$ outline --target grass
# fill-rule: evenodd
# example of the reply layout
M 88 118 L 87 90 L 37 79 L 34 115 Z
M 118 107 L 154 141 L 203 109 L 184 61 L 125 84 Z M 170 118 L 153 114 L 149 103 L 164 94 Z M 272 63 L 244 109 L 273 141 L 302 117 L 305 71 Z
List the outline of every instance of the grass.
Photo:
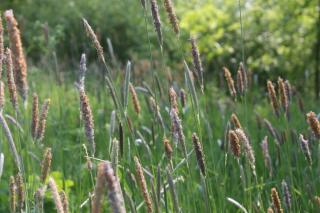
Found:
M 252 82 L 244 96 L 239 96 L 235 99 L 231 98 L 227 90 L 227 85 L 218 88 L 215 83 L 207 81 L 203 93 L 188 71 L 189 62 L 184 62 L 185 69 L 173 73 L 175 81 L 170 81 L 162 71 L 166 63 L 161 58 L 160 65 L 154 65 L 150 76 L 139 76 L 128 66 L 118 64 L 110 69 L 111 74 L 105 74 L 110 78 L 109 86 L 104 79 L 106 66 L 95 61 L 89 63 L 96 66 L 89 66 L 86 76 L 86 92 L 93 112 L 96 149 L 94 158 L 89 151 L 89 158 L 93 164 L 93 168 L 88 170 L 86 154 L 83 143 L 89 148 L 84 131 L 84 124 L 79 111 L 79 94 L 74 84 L 76 76 L 68 76 L 60 85 L 56 80 L 55 73 L 50 72 L 44 67 L 30 67 L 28 75 L 30 93 L 37 92 L 41 105 L 47 97 L 51 100 L 44 140 L 40 142 L 33 140 L 31 134 L 31 94 L 26 109 L 20 104 L 20 115 L 16 118 L 22 127 L 23 132 L 10 123 L 8 123 L 24 167 L 25 212 L 37 212 L 34 203 L 34 194 L 39 187 L 48 185 L 40 183 L 42 155 L 47 146 L 52 149 L 52 162 L 50 175 L 56 181 L 59 191 L 64 190 L 69 200 L 69 212 L 89 212 L 93 192 L 96 184 L 97 164 L 104 160 L 115 161 L 116 157 L 112 142 L 115 137 L 123 147 L 123 154 L 119 156 L 116 170 L 125 200 L 125 207 L 132 212 L 146 212 L 147 210 L 137 179 L 134 160 L 134 156 L 138 157 L 142 165 L 153 207 L 155 212 L 264 212 L 272 206 L 271 189 L 276 188 L 280 197 L 282 206 L 286 211 L 299 212 L 315 212 L 319 207 L 314 198 L 319 195 L 320 186 L 319 179 L 319 142 L 312 134 L 306 121 L 305 113 L 311 110 L 318 110 L 319 103 L 312 100 L 308 94 L 304 94 L 305 111 L 301 112 L 298 106 L 298 95 L 293 95 L 290 105 L 291 120 L 286 119 L 284 113 L 278 119 L 274 114 L 266 92 L 266 83 L 262 85 Z M 231 127 L 230 118 L 232 113 L 236 113 L 254 151 L 256 172 L 254 177 L 243 148 L 239 159 L 235 158 L 229 149 L 227 134 Z M 0 212 L 8 212 L 10 204 L 9 199 L 9 177 L 17 174 L 17 168 L 5 137 L 1 131 L 0 136 L 0 152 L 4 153 L 5 158 L 3 174 L 0 180 Z M 187 92 L 187 105 L 183 108 L 178 104 L 180 118 L 186 146 L 186 154 L 179 143 L 174 144 L 172 134 L 172 125 L 170 115 L 169 86 L 173 86 L 177 94 L 182 87 Z M 200 172 L 192 142 L 192 133 L 197 133 L 203 148 L 206 173 L 204 177 Z M 265 165 L 260 143 L 267 135 L 273 171 L 272 177 Z M 299 136 L 301 132 L 309 141 L 313 163 L 309 165 L 300 147 Z M 135 86 L 142 110 L 139 115 L 135 112 L 128 89 L 129 81 Z M 45 212 L 55 212 L 55 205 L 48 188 L 43 201 Z M 291 210 L 285 204 L 284 193 L 281 186 L 283 179 L 287 182 L 291 196 Z M 262 122 L 264 118 L 268 119 L 279 134 L 281 139 L 278 143 Z M 173 148 L 172 160 L 166 157 L 163 142 L 164 135 L 168 138 Z M 14 110 L 7 99 L 3 113 L 15 117 Z M 152 96 L 159 106 L 159 113 L 152 109 L 149 100 Z M 107 212 L 111 205 L 106 196 L 103 200 L 103 212 Z M 110 87 L 117 93 L 117 107 L 110 93 Z M 112 121 L 113 110 L 116 114 L 116 121 Z M 160 115 L 164 123 L 164 129 L 159 120 Z

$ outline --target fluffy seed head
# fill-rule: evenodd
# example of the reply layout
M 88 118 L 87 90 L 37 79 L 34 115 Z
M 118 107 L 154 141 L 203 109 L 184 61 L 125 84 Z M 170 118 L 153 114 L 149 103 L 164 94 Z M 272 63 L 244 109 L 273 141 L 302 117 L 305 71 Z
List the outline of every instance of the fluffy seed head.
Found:
M 243 129 L 242 128 L 241 124 L 236 114 L 234 113 L 232 113 L 231 118 L 231 120 L 235 128 Z
M 309 148 L 309 144 L 308 140 L 304 139 L 303 135 L 301 134 L 299 135 L 300 145 L 302 150 L 304 154 L 306 159 L 311 167 L 312 164 L 312 160 L 311 153 Z
M 177 113 L 179 113 L 178 105 L 177 100 L 177 95 L 175 91 L 172 87 L 170 87 L 169 92 L 170 101 L 171 107 L 172 109 L 176 110 Z
M 5 103 L 5 97 L 4 84 L 1 80 L 0 83 L 0 111 L 2 111 Z
M 282 78 L 279 77 L 278 79 L 278 83 L 280 98 L 280 102 L 284 111 L 287 113 L 288 111 L 289 106 L 289 102 L 287 94 L 288 94 L 286 88 L 285 84 Z
M 311 111 L 310 112 L 306 114 L 307 118 L 307 121 L 315 136 L 320 139 L 320 124 L 315 113 Z
M 148 192 L 147 186 L 143 171 L 142 167 L 138 158 L 135 156 L 134 158 L 136 171 L 137 181 L 138 179 L 140 189 L 143 195 L 144 200 L 147 206 L 147 211 L 148 213 L 152 213 L 153 212 L 153 208 L 150 196 Z
M 175 33 L 178 34 L 179 34 L 180 31 L 179 26 L 179 22 L 175 13 L 174 5 L 173 4 L 172 0 L 164 0 L 164 7 L 170 20 L 170 22 Z
M 37 135 L 38 130 L 39 118 L 39 109 L 38 96 L 35 92 L 33 95 L 32 110 L 32 118 L 31 129 L 32 137 L 35 139 Z
M 201 144 L 197 135 L 195 134 L 197 133 L 193 133 L 192 135 L 192 139 L 194 148 L 195 151 L 198 164 L 199 167 L 203 176 L 207 175 L 206 174 L 205 166 L 204 153 L 202 148 L 202 144 Z
M 284 195 L 284 199 L 287 210 L 291 209 L 291 196 L 288 185 L 285 180 L 283 180 L 281 186 L 282 184 L 282 190 Z
M 229 91 L 232 97 L 236 97 L 236 92 L 233 79 L 232 78 L 230 71 L 225 67 L 223 67 L 225 79 L 226 79 L 228 85 Z
M 24 102 L 26 102 L 27 98 L 28 89 L 27 76 L 27 66 L 24 54 L 21 40 L 20 31 L 18 28 L 18 24 L 13 14 L 13 10 L 7 10 L 4 14 L 6 20 L 9 37 L 10 48 L 12 52 L 13 58 L 12 56 L 14 71 L 14 78 L 19 92 Z
M 42 183 L 46 183 L 45 182 L 50 171 L 51 166 L 51 162 L 52 158 L 51 148 L 47 148 L 44 153 L 43 158 L 41 165 L 41 179 Z
M 90 38 L 94 45 L 98 55 L 99 61 L 100 59 L 103 64 L 107 63 L 105 61 L 104 55 L 103 48 L 100 43 L 95 33 L 89 24 L 86 19 L 83 18 L 83 21 L 84 27 L 86 31 L 87 36 Z
M 277 191 L 276 188 L 272 188 L 271 191 L 271 197 L 274 207 L 276 211 L 276 213 L 280 213 L 284 211 L 283 210 L 281 207 L 281 202 Z
M 94 124 L 91 107 L 90 108 L 89 100 L 84 90 L 79 90 L 80 100 L 80 104 L 81 116 L 84 121 L 84 123 L 85 133 L 88 141 L 91 147 L 92 155 L 94 155 L 95 151 L 94 131 Z
M 2 76 L 2 71 L 3 67 L 2 67 L 4 56 L 4 45 L 3 34 L 3 30 L 2 19 L 0 16 L 0 80 Z
M 83 90 L 85 89 L 85 75 L 87 70 L 86 63 L 86 55 L 83 53 L 81 56 L 79 71 L 78 87 Z
M 161 46 L 162 46 L 163 42 L 163 40 L 161 28 L 161 23 L 159 11 L 157 1 L 155 0 L 150 0 L 151 10 L 153 20 L 155 29 L 157 34 L 158 40 Z
M 253 172 L 253 175 L 256 176 L 255 161 L 254 151 L 253 150 L 248 138 L 242 129 L 236 129 L 235 131 L 240 141 L 243 145 L 247 159 L 248 159 L 250 166 Z
M 244 88 L 245 90 L 244 86 L 244 82 L 242 73 L 239 69 L 237 72 L 237 89 L 239 93 L 240 94 L 244 94 Z
M 244 66 L 243 62 L 240 62 L 239 68 L 240 74 L 241 72 L 241 77 L 243 81 L 244 92 L 248 87 L 248 80 L 247 73 Z
M 17 188 L 18 205 L 18 208 L 19 212 L 20 210 L 21 212 L 24 207 L 25 199 L 25 190 L 24 185 L 23 178 L 21 174 L 22 173 L 18 173 L 15 178 L 15 180 Z
M 166 138 L 164 138 L 163 141 L 164 146 L 166 155 L 169 160 L 171 160 L 173 151 L 172 147 L 168 139 Z
M 187 101 L 187 97 L 184 89 L 181 89 L 179 95 L 180 93 L 180 100 L 182 108 L 186 107 Z
M 268 80 L 267 83 L 267 87 L 270 101 L 273 108 L 273 110 L 276 116 L 279 117 L 279 105 L 277 99 L 275 90 L 272 82 Z
M 65 213 L 69 213 L 69 205 L 67 196 L 65 192 L 63 191 L 62 191 L 59 193 L 63 208 L 64 212 Z
M 196 70 L 197 77 L 199 82 L 201 86 L 201 88 L 202 92 L 204 88 L 203 79 L 203 69 L 200 57 L 199 49 L 198 49 L 195 38 L 192 37 L 190 40 L 191 41 L 192 53 L 193 63 L 194 67 Z
M 48 184 L 51 190 L 52 197 L 54 201 L 57 212 L 58 213 L 64 213 L 64 211 L 60 196 L 58 192 L 58 189 L 56 183 L 52 177 L 50 177 L 49 180 Z
M 11 50 L 8 48 L 6 48 L 6 53 L 5 51 L 6 59 L 6 71 L 7 77 L 8 89 L 10 97 L 10 102 L 11 100 L 12 105 L 16 112 L 17 112 L 18 108 L 18 103 L 17 96 L 16 85 L 14 77 L 13 69 L 12 58 Z
M 111 209 L 113 213 L 124 213 L 126 212 L 124 202 L 123 196 L 120 185 L 119 180 L 117 176 L 114 172 L 110 163 L 111 162 L 103 162 L 104 164 L 104 173 L 106 181 L 106 186 L 107 184 L 109 202 L 111 206 Z
M 236 133 L 234 132 L 236 131 L 230 130 L 228 135 L 229 137 L 229 141 L 231 148 L 231 150 L 234 155 L 234 156 L 239 158 L 241 154 L 241 151 L 240 142 Z
M 140 114 L 141 109 L 140 104 L 136 91 L 134 87 L 130 82 L 129 85 L 129 90 L 131 95 L 132 101 L 134 108 L 135 112 L 138 114 Z
M 268 139 L 268 138 L 266 135 L 261 143 L 261 146 L 263 154 L 264 160 L 265 165 L 269 171 L 269 176 L 271 177 L 273 175 L 273 171 L 271 159 L 269 152 Z
M 10 176 L 9 188 L 10 192 L 9 190 L 10 202 L 10 208 L 11 212 L 16 212 L 16 208 L 17 196 L 16 194 L 17 188 L 15 181 L 15 178 L 12 176 Z
M 37 137 L 38 141 L 40 141 L 40 143 L 43 139 L 45 134 L 46 125 L 46 121 L 50 104 L 50 99 L 46 99 L 43 104 L 42 106 L 40 118 L 38 126 Z

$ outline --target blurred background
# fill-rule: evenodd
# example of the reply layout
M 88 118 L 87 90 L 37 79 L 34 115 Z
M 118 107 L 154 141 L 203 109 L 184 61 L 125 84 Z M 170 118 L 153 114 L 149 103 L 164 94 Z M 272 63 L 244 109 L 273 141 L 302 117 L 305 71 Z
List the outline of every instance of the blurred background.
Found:
M 244 60 L 247 68 L 251 71 L 256 81 L 264 84 L 266 78 L 275 78 L 279 76 L 290 79 L 300 90 L 309 91 L 318 90 L 316 80 L 309 80 L 319 78 L 319 48 L 320 32 L 319 2 L 315 0 L 294 0 L 290 1 L 258 0 L 251 0 L 241 1 L 243 35 L 241 31 L 239 3 L 235 0 L 178 0 L 174 1 L 181 29 L 180 37 L 176 38 L 170 27 L 162 2 L 158 1 L 160 8 L 164 37 L 163 53 L 159 49 L 157 38 L 152 25 L 152 19 L 149 12 L 145 14 L 139 0 L 77 0 L 73 1 L 59 0 L 7 0 L 0 3 L 0 10 L 13 9 L 20 26 L 22 33 L 23 43 L 29 64 L 47 67 L 48 59 L 62 72 L 64 76 L 69 75 L 69 70 L 75 69 L 78 65 L 81 53 L 86 52 L 92 60 L 96 56 L 85 35 L 81 19 L 86 18 L 97 34 L 105 50 L 107 58 L 111 59 L 108 49 L 108 38 L 111 44 L 117 61 L 123 64 L 128 60 L 132 61 L 139 70 L 148 69 L 150 58 L 156 59 L 163 54 L 162 59 L 170 69 L 183 72 L 181 54 L 191 59 L 189 39 L 191 35 L 197 38 L 202 60 L 205 68 L 206 78 L 218 81 L 222 66 L 228 66 L 232 72 L 236 72 L 239 62 Z

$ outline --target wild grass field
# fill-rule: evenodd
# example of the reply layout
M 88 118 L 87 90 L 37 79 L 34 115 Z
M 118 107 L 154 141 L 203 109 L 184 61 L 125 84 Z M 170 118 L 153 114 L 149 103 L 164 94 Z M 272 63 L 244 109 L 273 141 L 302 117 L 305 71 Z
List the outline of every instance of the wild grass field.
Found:
M 70 70 L 66 71 L 59 68 L 59 61 L 54 54 L 50 54 L 38 64 L 28 63 L 21 38 L 25 33 L 19 29 L 15 11 L 7 10 L 1 13 L 0 30 L 0 212 L 56 212 L 60 213 L 77 212 L 133 212 L 320 212 L 320 144 L 319 102 L 309 89 L 302 90 L 284 76 L 261 78 L 245 61 L 244 51 L 236 63 L 236 67 L 226 64 L 220 68 L 217 75 L 211 76 L 202 64 L 203 56 L 197 45 L 200 39 L 195 36 L 187 39 L 180 37 L 180 29 L 173 2 L 169 0 L 141 0 L 140 6 L 145 19 L 147 37 L 154 34 L 157 39 L 156 48 L 149 43 L 148 61 L 123 61 L 116 59 L 117 50 L 112 48 L 112 42 L 108 39 L 108 46 L 102 46 L 95 26 L 91 25 L 89 17 L 79 19 L 83 28 L 82 33 L 86 36 L 83 53 L 78 55 L 77 67 L 70 59 Z M 162 19 L 167 19 L 166 26 L 172 33 L 179 63 L 170 69 L 170 61 L 163 54 L 167 46 Z M 305 78 L 310 84 L 316 82 L 312 74 Z M 189 52 L 179 47 L 188 45 Z M 241 34 L 243 29 L 240 10 Z

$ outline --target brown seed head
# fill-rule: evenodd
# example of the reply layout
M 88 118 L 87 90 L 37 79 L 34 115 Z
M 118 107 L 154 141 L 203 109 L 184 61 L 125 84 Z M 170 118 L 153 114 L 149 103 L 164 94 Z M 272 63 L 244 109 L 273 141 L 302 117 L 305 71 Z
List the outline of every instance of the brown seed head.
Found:
M 54 201 L 57 212 L 58 213 L 64 213 L 64 211 L 60 196 L 58 192 L 58 189 L 56 183 L 52 177 L 50 177 L 49 180 L 48 184 L 51 190 L 52 197 Z
M 279 77 L 278 79 L 278 83 L 280 98 L 280 102 L 284 111 L 287 112 L 288 112 L 289 102 L 287 94 L 288 94 L 286 88 L 285 84 L 282 78 Z
M 138 158 L 135 156 L 134 158 L 136 170 L 136 173 L 137 179 L 139 183 L 140 189 L 143 195 L 144 200 L 147 206 L 147 212 L 149 213 L 153 212 L 153 208 L 150 196 L 148 192 L 147 186 L 143 171 L 142 167 Z
M 140 114 L 141 109 L 140 104 L 136 91 L 134 87 L 130 82 L 129 85 L 129 90 L 131 95 L 132 101 L 134 108 L 135 112 L 138 114 Z
M 38 126 L 37 136 L 37 140 L 42 141 L 44 137 L 46 126 L 46 121 L 48 113 L 50 103 L 50 99 L 46 99 L 43 104 L 42 107 L 40 118 Z
M 86 31 L 87 36 L 90 38 L 94 45 L 98 55 L 99 61 L 100 59 L 103 64 L 107 63 L 105 61 L 104 55 L 103 48 L 100 43 L 95 33 L 89 24 L 86 19 L 83 18 L 83 21 L 84 27 Z
M 3 68 L 2 66 L 4 57 L 4 46 L 3 33 L 3 29 L 2 20 L 0 16 L 0 80 L 2 76 L 2 72 Z
M 242 128 L 241 124 L 236 114 L 234 113 L 232 113 L 231 118 L 231 120 L 235 128 L 243 129 Z
M 315 136 L 319 139 L 320 139 L 320 124 L 315 113 L 311 111 L 310 112 L 306 114 L 307 118 L 307 121 Z
M 10 192 L 9 190 L 10 200 L 10 208 L 11 212 L 16 212 L 16 205 L 17 199 L 16 201 L 17 194 L 16 196 L 17 187 L 15 182 L 15 178 L 12 176 L 10 176 L 9 188 Z
M 280 213 L 284 211 L 283 210 L 281 207 L 281 202 L 279 197 L 276 188 L 272 188 L 271 191 L 271 197 L 274 207 L 276 211 L 276 213 Z
M 65 192 L 63 191 L 62 191 L 59 193 L 63 208 L 64 212 L 65 213 L 69 213 L 69 205 L 67 196 Z
M 8 48 L 6 48 L 6 53 L 5 51 L 6 58 L 5 63 L 6 61 L 6 69 L 7 77 L 8 89 L 10 97 L 10 102 L 11 100 L 12 105 L 16 112 L 17 112 L 18 108 L 18 103 L 17 96 L 16 85 L 14 77 L 13 69 L 12 58 L 11 50 Z
M 161 22 L 159 12 L 157 1 L 158 0 L 150 0 L 151 10 L 152 16 L 154 23 L 154 25 L 157 35 L 160 45 L 162 46 L 163 42 L 163 40 L 161 28 Z
M 25 199 L 25 190 L 24 185 L 23 178 L 21 174 L 22 173 L 18 173 L 15 178 L 16 185 L 17 187 L 18 203 L 18 208 L 19 212 L 20 210 L 21 212 L 24 207 Z
M 80 104 L 81 116 L 84 121 L 85 133 L 88 141 L 91 147 L 91 150 L 93 156 L 95 152 L 94 127 L 94 122 L 92 112 L 87 95 L 86 95 L 84 90 L 79 90 L 80 100 Z
M 268 138 L 266 135 L 261 143 L 261 146 L 263 154 L 264 160 L 265 165 L 269 171 L 269 176 L 271 177 L 273 174 L 272 164 L 270 155 L 269 153 Z
M 192 50 L 193 64 L 197 72 L 197 77 L 199 81 L 201 86 L 201 87 L 202 92 L 204 88 L 203 79 L 203 69 L 200 57 L 199 48 L 198 50 L 197 44 L 195 38 L 192 37 L 190 40 L 191 42 Z
M 277 99 L 275 90 L 273 85 L 271 81 L 268 80 L 267 83 L 268 92 L 271 104 L 273 108 L 274 112 L 277 117 L 279 117 L 279 105 Z
M 303 135 L 301 134 L 299 135 L 300 145 L 302 150 L 304 154 L 306 159 L 311 167 L 312 164 L 312 160 L 311 153 L 309 148 L 309 144 L 308 140 L 304 139 Z
M 39 109 L 38 96 L 35 92 L 33 95 L 32 110 L 32 118 L 31 129 L 32 137 L 35 139 L 37 135 L 39 120 Z
M 234 155 L 234 156 L 239 158 L 241 154 L 241 151 L 240 142 L 236 133 L 234 132 L 236 131 L 230 130 L 229 133 L 229 141 L 231 148 L 231 150 Z
M 183 88 L 182 90 L 181 88 L 180 93 L 180 98 L 181 106 L 184 108 L 185 107 L 187 103 L 187 99 L 186 94 Z
M 5 103 L 5 97 L 4 84 L 1 80 L 0 83 L 0 111 L 2 111 Z
M 41 165 L 41 179 L 42 183 L 46 183 L 45 182 L 50 171 L 51 166 L 51 162 L 52 158 L 51 148 L 47 148 L 44 153 L 43 158 Z
M 225 67 L 223 67 L 225 79 L 226 79 L 230 93 L 232 97 L 236 97 L 236 92 L 233 79 L 232 78 L 230 71 Z
M 244 94 L 244 88 L 245 90 L 244 86 L 244 82 L 242 73 L 239 69 L 237 72 L 237 89 L 239 93 L 240 94 Z
M 256 176 L 255 161 L 255 159 L 254 150 L 253 150 L 248 138 L 245 133 L 242 129 L 236 129 L 235 132 L 237 135 L 239 139 L 239 140 L 243 145 L 247 159 L 248 159 L 250 166 L 253 172 L 253 175 Z
M 12 56 L 14 71 L 14 78 L 19 92 L 24 102 L 26 102 L 27 98 L 28 89 L 27 76 L 27 66 L 24 54 L 21 40 L 20 31 L 18 28 L 18 24 L 13 14 L 13 10 L 7 10 L 4 14 L 6 20 L 9 37 L 10 48 L 12 52 L 13 58 Z
M 170 101 L 171 107 L 172 109 L 176 110 L 177 113 L 179 113 L 178 105 L 177 100 L 177 95 L 175 91 L 172 87 L 170 87 L 169 92 Z
M 178 35 L 180 31 L 179 26 L 179 22 L 175 13 L 174 5 L 173 4 L 172 0 L 164 0 L 164 7 L 170 20 L 170 22 L 175 33 Z
M 173 151 L 172 147 L 168 139 L 166 138 L 164 138 L 163 141 L 164 146 L 166 155 L 169 160 L 171 160 Z
M 196 154 L 198 165 L 200 169 L 203 176 L 207 175 L 206 174 L 205 163 L 204 157 L 204 153 L 202 148 L 202 144 L 200 143 L 199 139 L 196 134 L 197 133 L 193 133 L 192 135 L 192 139 L 194 148 Z
M 111 206 L 112 212 L 117 213 L 124 213 L 126 212 L 124 202 L 123 196 L 120 185 L 119 180 L 116 174 L 115 174 L 110 162 L 106 161 L 105 163 L 104 161 L 104 174 L 106 179 L 106 183 L 108 191 L 109 202 Z

